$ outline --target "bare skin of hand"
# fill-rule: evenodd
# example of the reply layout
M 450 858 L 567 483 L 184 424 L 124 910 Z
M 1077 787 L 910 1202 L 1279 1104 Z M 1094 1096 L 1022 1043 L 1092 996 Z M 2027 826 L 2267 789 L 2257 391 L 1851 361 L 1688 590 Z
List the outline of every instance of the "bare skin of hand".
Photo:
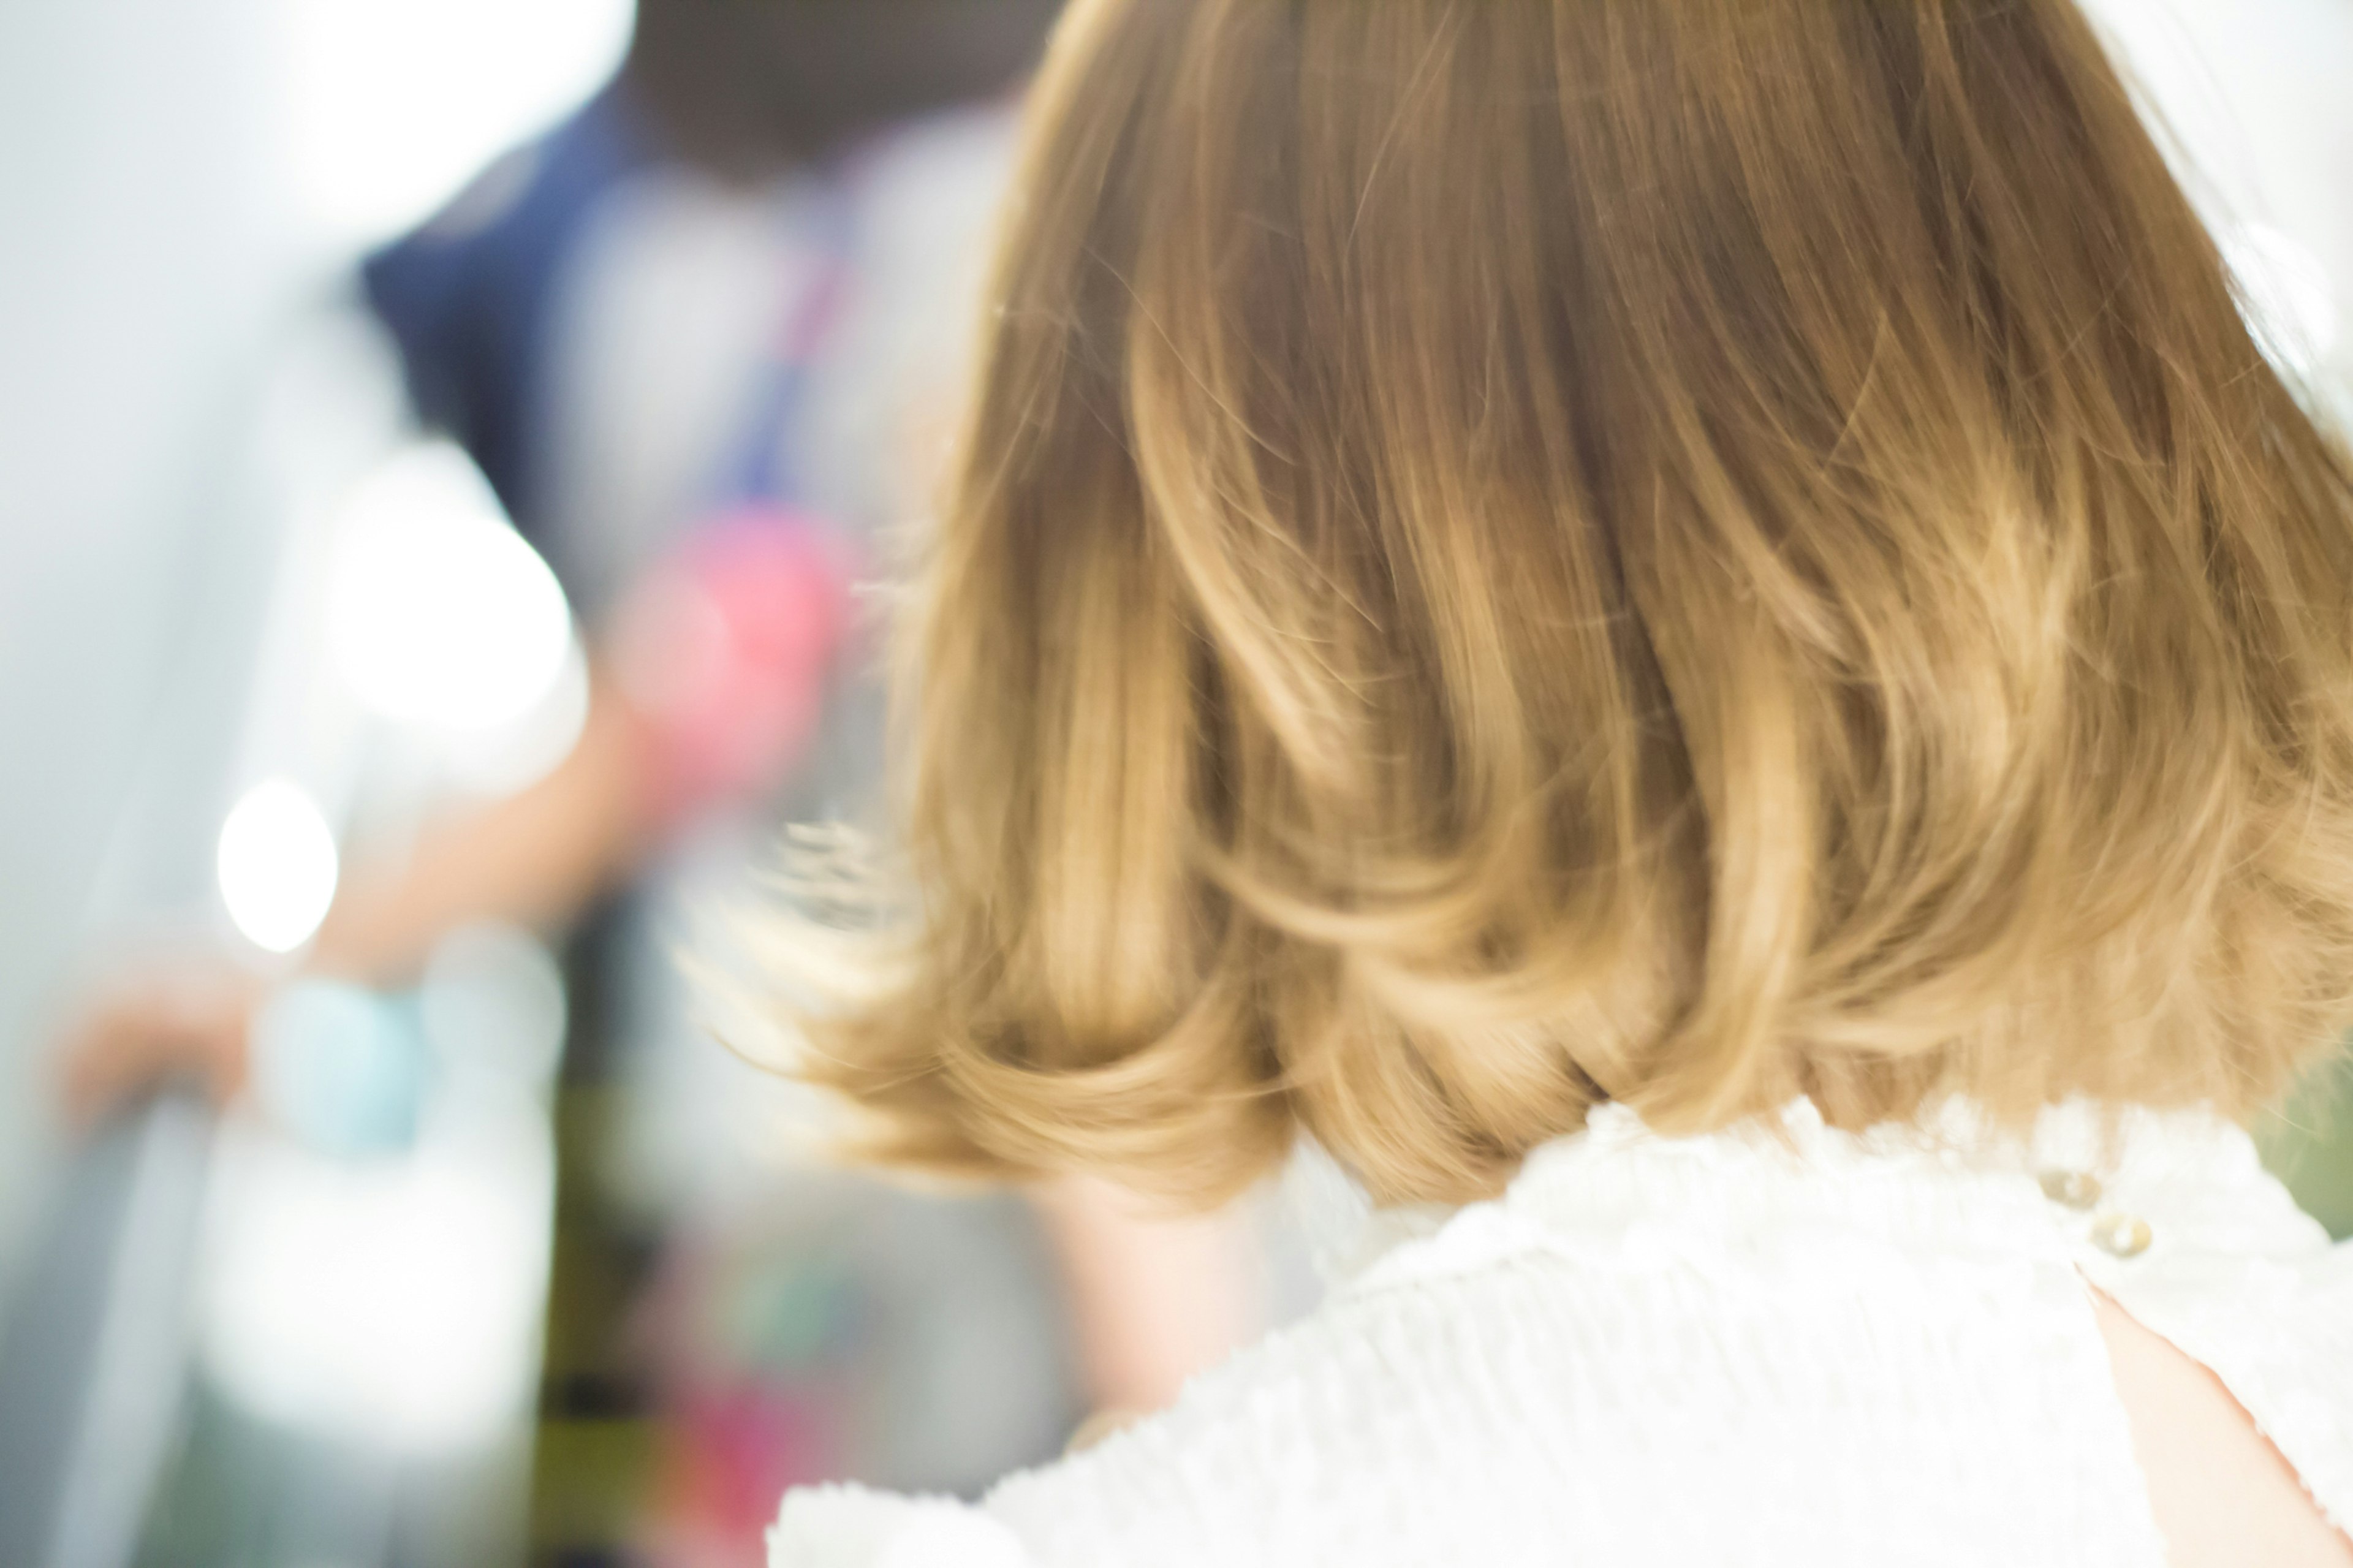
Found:
M 366 984 L 396 985 L 415 977 L 444 935 L 471 921 L 496 920 L 533 926 L 560 924 L 634 865 L 648 837 L 642 734 L 634 715 L 598 680 L 582 736 L 568 757 L 545 777 L 514 795 L 466 811 L 428 827 L 412 851 L 394 864 L 360 867 L 334 903 L 304 964 L 306 972 Z M 269 987 L 262 978 L 225 952 L 139 967 L 97 991 L 63 1042 L 60 1088 L 66 1111 L 83 1129 L 165 1080 L 190 1079 L 223 1104 L 244 1088 L 251 1020 Z
M 217 1104 L 232 1100 L 243 1088 L 247 1073 L 247 1037 L 261 989 L 259 981 L 230 963 L 187 963 L 149 971 L 108 990 L 83 1016 L 64 1042 L 60 1090 L 66 1113 L 76 1129 L 88 1130 L 121 1104 L 168 1079 L 189 1079 Z

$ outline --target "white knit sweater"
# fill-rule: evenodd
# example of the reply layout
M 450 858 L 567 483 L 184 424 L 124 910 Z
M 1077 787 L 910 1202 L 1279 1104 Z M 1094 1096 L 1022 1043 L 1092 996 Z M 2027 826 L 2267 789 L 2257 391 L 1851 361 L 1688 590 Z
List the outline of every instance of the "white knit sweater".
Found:
M 2130 1112 L 2107 1129 L 2080 1109 L 2051 1113 L 2031 1143 L 1968 1134 L 1959 1115 L 1929 1131 L 1840 1134 L 1800 1102 L 1780 1139 L 1762 1131 L 1667 1141 L 1615 1108 L 1533 1156 L 1504 1198 L 1451 1213 L 1357 1213 L 1349 1266 L 1319 1312 L 1197 1381 L 1174 1410 L 1072 1459 L 1005 1481 L 978 1508 L 836 1488 L 791 1494 L 772 1537 L 772 1568 L 1419 1568 L 1743 1563 L 1811 1568 L 2159 1568 L 2166 1559 L 2084 1279 L 2223 1379 L 2340 1530 L 2353 1530 L 2353 1249 L 2336 1248 L 2261 1168 L 2245 1134 L 2209 1116 Z

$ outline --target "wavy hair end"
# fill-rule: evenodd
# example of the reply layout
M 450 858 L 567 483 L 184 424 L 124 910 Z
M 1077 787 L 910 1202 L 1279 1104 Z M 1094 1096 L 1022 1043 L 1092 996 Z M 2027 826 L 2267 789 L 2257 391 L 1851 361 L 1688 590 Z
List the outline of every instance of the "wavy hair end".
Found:
M 2353 1016 L 2353 488 L 2345 461 L 2256 347 L 2220 258 L 2084 18 L 2061 0 L 1079 0 L 1039 86 L 960 469 L 901 620 L 897 864 L 851 962 L 835 942 L 816 965 L 860 975 L 830 1006 L 780 984 L 805 1074 L 860 1105 L 871 1155 L 983 1175 L 1088 1170 L 1206 1204 L 1247 1185 L 1306 1131 L 1385 1200 L 1456 1200 L 1493 1192 L 1526 1152 L 1614 1100 L 1667 1131 L 1714 1130 L 1810 1095 L 1839 1126 L 1910 1118 L 1955 1095 L 2016 1122 L 2065 1095 L 2252 1111 Z M 812 953 L 779 938 L 779 975 Z

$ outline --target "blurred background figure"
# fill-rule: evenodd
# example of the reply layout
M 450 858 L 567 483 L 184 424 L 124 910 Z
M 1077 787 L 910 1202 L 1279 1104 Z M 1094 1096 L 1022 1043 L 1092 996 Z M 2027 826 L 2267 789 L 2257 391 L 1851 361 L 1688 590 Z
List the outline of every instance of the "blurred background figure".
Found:
M 1013 97 L 1052 19 L 1047 0 L 917 0 L 883 9 L 828 3 L 452 7 L 446 16 L 290 2 L 253 9 L 248 42 L 281 47 L 323 237 L 253 240 L 279 274 L 245 328 L 253 413 L 215 412 L 214 441 L 254 450 L 225 506 L 254 539 L 222 621 L 157 648 L 153 703 L 215 710 L 139 770 L 107 849 L 119 880 L 173 858 L 172 813 L 212 852 L 179 887 L 104 889 L 74 935 L 84 978 L 44 998 L 67 1034 L 66 1099 L 87 1124 L 174 1080 L 232 1109 L 219 1128 L 183 1101 L 115 1130 L 67 1187 L 0 1351 L 7 1561 L 187 1563 L 749 1562 L 785 1485 L 838 1475 L 961 1491 L 1056 1451 L 1089 1410 L 1150 1407 L 1253 1321 L 1255 1248 L 1231 1226 L 1159 1226 L 1103 1194 L 1062 1193 L 1038 1213 L 1015 1198 L 920 1199 L 816 1173 L 789 1157 L 807 1117 L 781 1082 L 713 1046 L 673 964 L 702 912 L 746 902 L 789 821 L 860 818 L 876 791 L 875 710 L 855 595 L 922 510 L 946 444 L 1009 153 Z M 581 104 L 479 170 L 413 232 L 376 244 L 463 167 L 424 122 L 498 100 L 502 71 L 545 78 L 473 126 L 477 157 L 563 101 L 544 60 L 567 50 Z M 179 660 L 254 621 L 259 633 L 198 672 Z
M 1 9 L 0 342 L 0 1563 L 56 1568 L 748 1562 L 786 1485 L 832 1477 L 963 1493 L 1059 1449 L 1083 1421 L 1164 1402 L 1188 1372 L 1306 1296 L 1272 1218 L 1166 1226 L 1091 1188 L 1019 1197 L 919 1197 L 818 1173 L 799 1157 L 812 1116 L 782 1083 L 721 1048 L 673 957 L 690 945 L 724 969 L 712 917 L 758 895 L 789 822 L 870 818 L 880 749 L 863 604 L 929 498 L 952 429 L 1018 103 L 1057 0 L 79 0 Z M 2328 405 L 2353 404 L 2353 12 L 2341 0 L 2094 0 L 2178 143 L 2276 354 Z M 2274 1158 L 2316 1214 L 2353 1230 L 2353 1129 L 2323 1083 L 2271 1133 Z

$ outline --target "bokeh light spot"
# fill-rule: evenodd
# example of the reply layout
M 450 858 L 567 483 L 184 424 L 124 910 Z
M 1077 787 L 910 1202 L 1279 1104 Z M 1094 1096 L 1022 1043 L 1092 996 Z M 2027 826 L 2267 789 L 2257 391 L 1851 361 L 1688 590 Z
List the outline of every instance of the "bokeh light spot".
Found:
M 226 819 L 217 840 L 216 874 L 222 900 L 237 930 L 259 947 L 272 952 L 290 952 L 312 938 L 332 903 L 339 879 L 339 857 L 333 832 L 315 802 L 300 787 L 282 779 L 259 784 L 241 798 Z

